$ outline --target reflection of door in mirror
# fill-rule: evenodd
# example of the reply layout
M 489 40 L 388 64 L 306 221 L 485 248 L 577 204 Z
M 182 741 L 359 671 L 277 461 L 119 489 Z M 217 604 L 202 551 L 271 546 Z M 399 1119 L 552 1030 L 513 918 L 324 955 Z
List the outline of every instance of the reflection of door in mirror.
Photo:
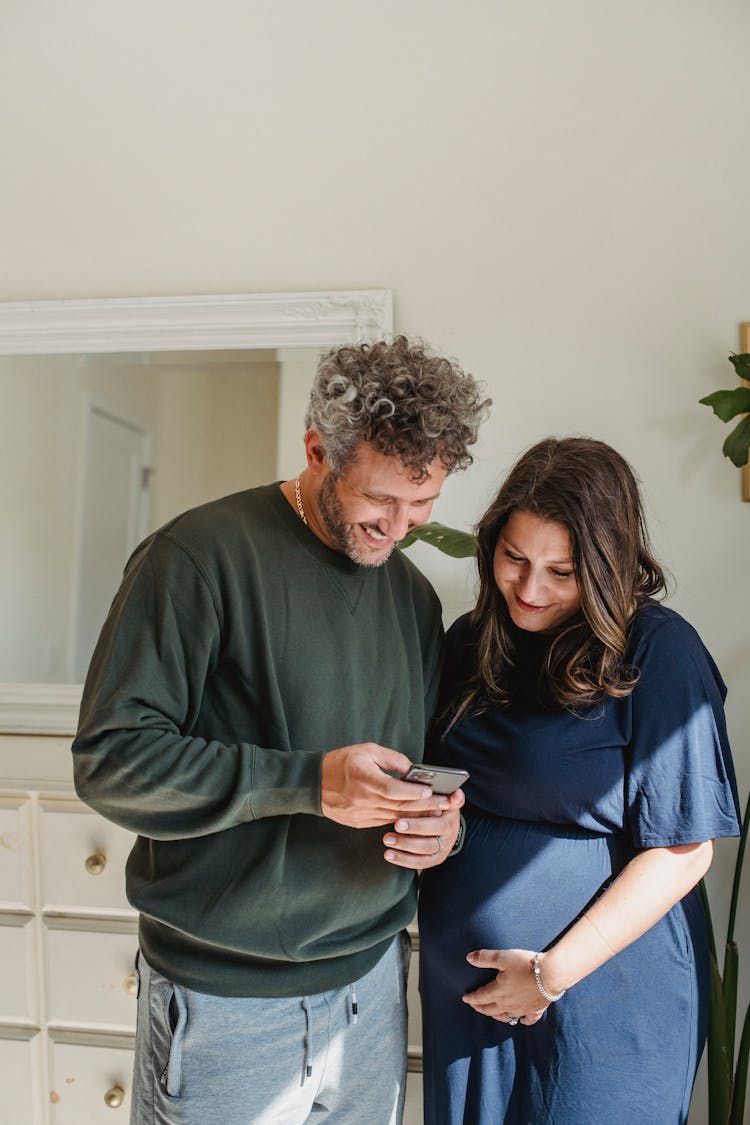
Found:
M 225 494 L 264 483 L 301 468 L 304 401 L 319 354 L 319 349 L 258 349 L 241 351 L 173 352 L 108 355 L 0 357 L 0 392 L 4 406 L 0 420 L 0 502 L 4 523 L 0 570 L 0 682 L 77 682 L 83 678 L 96 638 L 127 559 L 137 542 L 181 511 Z
M 72 635 L 73 651 L 73 675 L 76 680 L 83 681 L 103 621 L 127 559 L 148 530 L 148 513 L 151 473 L 151 431 L 136 420 L 125 416 L 116 408 L 90 400 L 84 425 L 83 462 L 80 482 L 81 502 L 77 573 Z

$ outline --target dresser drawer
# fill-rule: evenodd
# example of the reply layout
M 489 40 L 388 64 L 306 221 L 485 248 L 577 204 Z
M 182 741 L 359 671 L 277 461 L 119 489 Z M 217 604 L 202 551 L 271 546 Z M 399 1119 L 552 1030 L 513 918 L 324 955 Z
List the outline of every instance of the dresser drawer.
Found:
M 31 836 L 31 803 L 28 798 L 0 797 L 0 906 L 7 909 L 30 908 L 34 902 L 33 867 Z
M 0 991 L 0 1020 L 7 1022 L 36 1022 L 38 1018 L 37 983 L 34 968 L 36 963 L 35 924 L 31 917 L 21 918 L 9 915 L 0 915 L 0 969 L 2 980 Z
M 41 865 L 42 879 L 42 905 L 44 910 L 60 912 L 82 911 L 91 913 L 105 911 L 134 914 L 125 897 L 124 880 L 125 862 L 134 841 L 133 835 L 105 820 L 74 801 L 44 800 L 40 802 Z
M 51 1125 L 127 1125 L 130 1115 L 133 1051 L 117 1048 L 85 1046 L 57 1042 L 51 1046 Z M 407 1077 L 404 1125 L 423 1125 L 421 1074 L 410 1073 Z M 18 1117 L 18 1125 L 26 1125 L 26 1118 Z M 0 1040 L 0 1060 L 2 1046 Z
M 78 1043 L 52 1042 L 50 1050 L 50 1119 L 53 1125 L 127 1125 L 130 1113 L 133 1050 L 116 1047 L 83 1045 Z
M 41 1036 L 37 1034 L 28 1040 L 0 1038 L 0 1081 L 2 1113 L 2 1120 L 10 1125 L 36 1125 L 41 1119 L 41 1107 L 39 1103 L 41 1087 Z
M 120 933 L 86 929 L 70 929 L 54 926 L 45 931 L 46 956 L 48 973 L 47 990 L 48 1020 L 58 1026 L 82 1025 L 120 1031 L 134 1031 L 136 1018 L 136 982 L 134 963 L 137 947 L 137 933 Z

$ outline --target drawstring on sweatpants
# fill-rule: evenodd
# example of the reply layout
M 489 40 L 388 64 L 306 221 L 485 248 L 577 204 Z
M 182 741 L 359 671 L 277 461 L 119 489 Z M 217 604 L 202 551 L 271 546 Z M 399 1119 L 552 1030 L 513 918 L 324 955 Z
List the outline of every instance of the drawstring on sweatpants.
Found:
M 305 1054 L 300 1086 L 304 1086 L 305 1082 L 313 1075 L 313 1048 L 312 1013 L 309 998 L 305 996 L 300 1000 L 305 1016 L 306 1027 L 305 1032 Z M 357 1024 L 358 1018 L 358 1004 L 355 984 L 348 985 L 346 998 L 347 1014 L 347 1021 L 349 1025 Z
M 305 996 L 301 999 L 302 1009 L 305 1013 L 305 1063 L 302 1067 L 302 1076 L 299 1084 L 304 1087 L 307 1079 L 313 1077 L 313 1012 L 310 1008 L 310 1000 Z M 359 1006 L 356 1000 L 356 988 L 351 983 L 346 990 L 346 1020 L 350 1025 L 355 1024 L 359 1014 Z
M 302 1006 L 305 1014 L 306 1026 L 304 1067 L 300 1085 L 303 1086 L 308 1078 L 312 1077 L 312 1017 L 308 998 L 306 996 L 302 998 Z
M 355 986 L 353 983 L 349 985 L 347 995 L 348 1017 L 351 1024 L 356 1024 L 358 1019 L 358 1006 Z

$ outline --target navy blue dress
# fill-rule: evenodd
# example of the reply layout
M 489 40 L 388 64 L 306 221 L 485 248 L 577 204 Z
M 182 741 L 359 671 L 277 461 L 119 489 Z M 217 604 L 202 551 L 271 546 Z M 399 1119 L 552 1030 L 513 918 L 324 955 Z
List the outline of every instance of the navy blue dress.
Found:
M 465 953 L 478 948 L 543 950 L 553 944 L 640 849 L 698 842 L 739 833 L 737 791 L 723 716 L 724 683 L 693 627 L 674 612 L 652 602 L 637 613 L 630 627 L 628 661 L 641 671 L 636 688 L 625 700 L 609 699 L 578 714 L 542 708 L 533 689 L 549 638 L 516 630 L 523 689 L 507 709 L 497 708 L 459 723 L 445 738 L 436 732 L 425 758 L 469 769 L 466 843 L 458 855 L 422 876 L 419 913 L 426 1125 L 675 1125 L 686 1121 L 694 1076 L 706 1036 L 709 996 L 707 932 L 699 890 L 695 889 L 642 937 L 567 992 L 533 1027 L 510 1026 L 474 1012 L 460 997 L 492 979 L 495 973 L 468 966 Z M 466 674 L 475 659 L 474 637 L 467 614 L 449 630 L 445 693 Z

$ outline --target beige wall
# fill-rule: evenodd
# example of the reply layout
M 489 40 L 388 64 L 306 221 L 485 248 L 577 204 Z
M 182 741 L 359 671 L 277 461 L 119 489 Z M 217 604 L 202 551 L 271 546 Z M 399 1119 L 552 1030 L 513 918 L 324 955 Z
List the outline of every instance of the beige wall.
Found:
M 17 299 L 383 286 L 394 290 L 397 326 L 455 354 L 489 383 L 496 404 L 471 474 L 451 481 L 437 514 L 448 523 L 472 524 L 516 452 L 544 433 L 588 432 L 615 443 L 642 472 L 656 548 L 678 578 L 675 603 L 701 630 L 730 684 L 728 711 L 744 791 L 750 783 L 749 615 L 750 506 L 740 504 L 737 476 L 719 454 L 723 431 L 696 399 L 733 379 L 725 355 L 737 345 L 737 322 L 750 319 L 750 241 L 747 200 L 750 166 L 750 7 L 742 0 L 536 0 L 423 0 L 354 4 L 347 0 L 230 0 L 104 5 L 82 0 L 4 4 L 0 19 L 0 76 L 5 174 L 0 181 L 0 298 Z M 430 563 L 451 617 L 471 594 L 463 569 L 434 559 Z M 741 938 L 750 957 L 747 909 Z M 724 858 L 714 881 L 726 882 Z

